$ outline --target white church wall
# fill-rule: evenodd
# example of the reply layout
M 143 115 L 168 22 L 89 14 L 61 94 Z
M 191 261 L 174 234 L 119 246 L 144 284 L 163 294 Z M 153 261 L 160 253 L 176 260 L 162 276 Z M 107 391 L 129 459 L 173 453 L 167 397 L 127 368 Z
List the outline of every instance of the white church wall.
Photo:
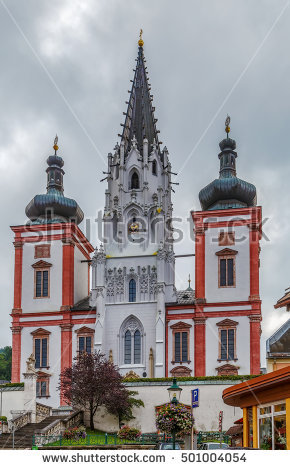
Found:
M 250 277 L 249 242 L 249 230 L 247 226 L 234 226 L 233 230 L 235 233 L 236 244 L 234 246 L 230 246 L 229 248 L 237 251 L 235 267 L 236 277 L 236 287 L 218 288 L 218 257 L 215 253 L 226 247 L 218 245 L 218 238 L 221 228 L 210 228 L 205 231 L 205 296 L 208 303 L 213 302 L 223 302 L 248 301 L 250 290 Z
M 34 298 L 34 269 L 31 265 L 40 260 L 34 258 L 35 243 L 25 243 L 23 247 L 23 259 L 22 282 L 22 307 L 23 313 L 34 312 L 38 312 L 55 311 L 59 310 L 62 303 L 62 243 L 61 240 L 51 241 L 51 258 L 44 258 L 44 260 L 52 264 L 50 271 L 50 288 L 49 297 L 45 298 Z M 38 244 L 44 244 L 42 242 Z
M 215 369 L 227 363 L 227 361 L 218 361 L 219 353 L 219 336 L 218 328 L 216 324 L 217 323 L 227 318 L 230 318 L 238 322 L 236 330 L 236 352 L 238 361 L 228 361 L 229 363 L 239 367 L 238 375 L 249 374 L 250 368 L 250 339 L 249 320 L 247 316 L 237 316 L 233 317 L 228 317 L 208 318 L 206 321 L 206 376 L 212 376 L 217 375 L 217 370 Z
M 155 359 L 155 324 L 157 308 L 156 306 L 156 302 L 136 302 L 132 303 L 127 303 L 111 305 L 107 305 L 106 309 L 105 324 L 103 342 L 103 351 L 108 358 L 110 349 L 112 349 L 114 363 L 119 364 L 121 374 L 124 375 L 131 370 L 134 370 L 138 375 L 142 376 L 143 372 L 149 373 L 149 358 L 150 348 L 153 348 L 154 357 Z M 130 315 L 135 316 L 142 324 L 145 334 L 143 337 L 143 345 L 142 364 L 131 364 L 125 365 L 123 359 L 123 341 L 121 337 L 121 327 L 123 323 Z
M 219 421 L 219 411 L 223 411 L 223 430 L 227 430 L 238 419 L 242 417 L 242 413 L 241 409 L 225 405 L 222 399 L 222 394 L 224 389 L 239 382 L 237 381 L 223 381 L 223 383 L 209 382 L 210 383 L 190 382 L 180 382 L 179 384 L 182 389 L 181 398 L 181 402 L 187 405 L 191 405 L 191 390 L 199 387 L 199 407 L 194 409 L 195 426 L 198 431 L 218 431 Z M 168 402 L 168 393 L 167 388 L 172 384 L 168 382 L 161 384 L 157 382 L 153 383 L 144 383 L 137 386 L 132 384 L 128 385 L 128 389 L 139 393 L 137 398 L 143 400 L 145 407 L 133 410 L 134 419 L 128 423 L 131 426 L 135 426 L 140 429 L 143 433 L 156 432 L 155 419 L 155 407 Z M 114 432 L 118 431 L 118 420 L 110 415 L 102 408 L 96 415 L 94 421 L 96 428 L 107 432 Z M 86 412 L 85 416 L 86 424 L 89 424 L 88 414 Z
M 74 303 L 77 303 L 88 295 L 88 262 L 81 262 L 86 260 L 86 259 L 82 252 L 75 245 L 74 254 Z
M 61 368 L 61 330 L 59 326 L 49 326 L 42 327 L 50 332 L 48 346 L 48 368 L 37 369 L 49 374 L 50 374 L 49 387 L 49 397 L 37 397 L 38 402 L 51 406 L 59 406 L 59 393 L 57 390 Z M 26 361 L 33 351 L 33 339 L 31 332 L 35 331 L 39 326 L 32 326 L 23 328 L 21 336 L 22 349 L 21 350 L 21 377 L 26 368 Z

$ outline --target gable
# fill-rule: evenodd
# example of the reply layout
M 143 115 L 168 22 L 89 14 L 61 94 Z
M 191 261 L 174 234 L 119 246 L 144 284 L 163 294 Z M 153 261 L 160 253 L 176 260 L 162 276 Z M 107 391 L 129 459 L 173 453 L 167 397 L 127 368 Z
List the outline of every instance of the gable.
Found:
M 223 249 L 215 253 L 218 256 L 234 256 L 238 254 L 238 251 L 230 249 L 231 248 L 226 248 L 224 249 Z
M 41 260 L 33 264 L 32 265 L 33 268 L 49 268 L 53 265 L 52 264 L 47 262 L 43 260 Z
M 51 334 L 51 332 L 42 328 L 39 328 L 31 332 L 31 335 L 36 336 L 46 336 Z
M 188 329 L 192 327 L 192 325 L 181 321 L 179 322 L 174 324 L 170 326 L 171 329 L 176 330 L 181 330 Z
M 239 323 L 231 319 L 225 319 L 221 321 L 215 324 L 219 327 L 236 327 Z

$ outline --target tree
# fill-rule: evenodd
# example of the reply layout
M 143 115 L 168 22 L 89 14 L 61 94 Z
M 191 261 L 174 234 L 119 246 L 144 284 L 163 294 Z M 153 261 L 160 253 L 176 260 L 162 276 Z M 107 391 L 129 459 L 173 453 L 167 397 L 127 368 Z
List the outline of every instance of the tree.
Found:
M 119 429 L 123 421 L 127 422 L 135 418 L 133 415 L 133 407 L 140 408 L 141 406 L 144 407 L 144 402 L 140 399 L 133 398 L 139 393 L 136 391 L 129 391 L 126 389 L 120 391 L 119 399 L 115 399 L 115 398 L 111 400 L 110 397 L 106 407 L 108 412 L 118 417 L 119 423 Z
M 10 381 L 11 379 L 11 374 L 12 354 L 12 350 L 11 346 L 6 346 L 0 350 L 0 379 Z
M 105 358 L 104 354 L 98 352 L 93 354 L 82 353 L 74 359 L 72 367 L 67 368 L 61 373 L 58 388 L 67 403 L 80 408 L 84 410 L 88 410 L 90 415 L 90 428 L 94 430 L 94 423 L 93 418 L 98 408 L 103 405 L 108 406 L 109 404 L 116 406 L 116 402 L 121 403 L 124 408 L 128 408 L 128 396 L 124 385 L 122 382 L 122 377 L 119 373 L 117 367 Z

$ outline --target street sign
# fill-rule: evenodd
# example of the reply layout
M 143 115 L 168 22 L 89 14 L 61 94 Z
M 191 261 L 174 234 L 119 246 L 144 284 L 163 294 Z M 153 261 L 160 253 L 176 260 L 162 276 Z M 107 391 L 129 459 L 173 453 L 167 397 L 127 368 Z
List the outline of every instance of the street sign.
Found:
M 200 407 L 199 406 L 199 390 L 198 388 L 191 390 L 192 394 L 192 408 Z

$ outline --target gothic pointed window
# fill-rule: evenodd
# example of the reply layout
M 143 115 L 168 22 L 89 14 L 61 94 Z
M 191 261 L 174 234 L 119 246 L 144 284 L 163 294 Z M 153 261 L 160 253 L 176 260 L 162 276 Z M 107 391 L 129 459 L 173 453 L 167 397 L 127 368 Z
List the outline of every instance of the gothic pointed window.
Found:
M 139 176 L 137 172 L 135 172 L 137 171 L 133 172 L 131 179 L 131 189 L 139 189 L 140 187 L 139 180 Z
M 136 302 L 136 281 L 133 279 L 132 278 L 129 282 L 129 302 Z
M 157 176 L 157 164 L 156 160 L 153 160 L 152 165 L 152 174 Z
M 123 364 L 137 365 L 142 363 L 142 355 L 143 333 L 143 329 L 141 324 L 139 320 L 134 316 L 130 316 L 123 324 L 121 328 L 121 349 L 123 352 Z

